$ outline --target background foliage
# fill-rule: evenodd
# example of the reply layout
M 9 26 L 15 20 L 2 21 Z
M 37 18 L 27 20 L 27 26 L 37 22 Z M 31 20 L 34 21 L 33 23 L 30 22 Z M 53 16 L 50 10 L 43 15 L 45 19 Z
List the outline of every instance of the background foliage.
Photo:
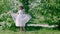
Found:
M 9 28 L 13 25 L 14 26 L 16 26 L 12 24 L 14 24 L 14 22 L 12 18 L 8 12 L 13 9 L 15 10 L 12 11 L 16 12 L 18 9 L 17 10 L 18 6 L 18 5 L 19 4 L 15 5 L 17 2 L 17 1 L 21 2 L 22 3 L 24 8 L 26 11 L 26 13 L 29 13 L 32 17 L 32 19 L 27 23 L 35 23 L 42 24 L 40 23 L 45 24 L 45 23 L 48 24 L 58 24 L 59 26 L 60 21 L 59 23 L 60 19 L 60 0 L 16 0 L 18 1 L 13 0 L 0 0 L 0 23 L 7 25 L 7 26 L 2 27 L 5 28 L 3 27 L 8 28 Z M 15 7 L 16 8 L 14 8 L 14 7 Z

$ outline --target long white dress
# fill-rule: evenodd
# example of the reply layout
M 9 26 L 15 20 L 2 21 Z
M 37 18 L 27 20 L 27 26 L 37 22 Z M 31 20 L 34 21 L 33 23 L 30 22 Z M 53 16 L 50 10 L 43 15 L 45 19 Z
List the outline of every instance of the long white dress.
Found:
M 21 26 L 25 26 L 25 25 L 31 18 L 32 17 L 28 14 L 25 14 L 24 9 L 23 10 L 19 10 L 18 13 L 19 14 L 11 13 L 11 15 L 13 18 L 15 22 L 15 25 L 20 27 Z

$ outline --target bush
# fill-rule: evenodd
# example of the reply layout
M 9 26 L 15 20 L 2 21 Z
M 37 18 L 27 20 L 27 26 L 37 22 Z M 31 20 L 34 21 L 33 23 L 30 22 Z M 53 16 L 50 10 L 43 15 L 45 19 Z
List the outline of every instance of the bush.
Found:
M 54 25 L 56 24 L 59 25 L 60 23 L 59 20 L 60 20 L 60 8 L 59 7 L 60 7 L 60 3 L 59 4 L 60 0 L 27 0 L 27 2 L 23 0 L 20 0 L 19 2 L 22 2 L 23 5 L 24 5 L 24 8 L 27 13 L 29 13 L 32 16 L 32 19 L 28 23 L 39 23 L 40 24 L 40 23 L 54 24 Z M 16 13 L 18 8 L 18 3 L 16 3 L 14 0 L 3 0 L 3 2 L 0 3 L 0 22 L 3 22 L 4 21 L 6 23 L 4 27 L 7 28 L 8 27 L 9 28 L 9 27 L 12 27 L 14 23 L 14 21 L 12 20 L 12 17 L 8 13 L 8 11 L 14 9 L 13 11 Z M 10 26 L 6 24 L 12 24 L 12 26 Z M 15 4 L 17 4 L 15 5 Z M 17 8 L 15 9 L 15 8 Z M 15 6 L 15 7 L 14 6 Z M 58 23 L 57 22 L 58 22 Z M 12 24 L 13 23 L 13 24 Z M 14 26 L 15 26 L 15 25 Z M 6 27 L 5 27 L 6 26 Z

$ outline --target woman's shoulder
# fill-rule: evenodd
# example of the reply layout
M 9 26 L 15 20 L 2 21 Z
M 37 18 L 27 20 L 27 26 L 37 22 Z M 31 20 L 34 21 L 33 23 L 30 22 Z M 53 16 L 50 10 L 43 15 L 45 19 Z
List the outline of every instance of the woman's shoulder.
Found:
M 22 10 L 25 11 L 25 9 Z

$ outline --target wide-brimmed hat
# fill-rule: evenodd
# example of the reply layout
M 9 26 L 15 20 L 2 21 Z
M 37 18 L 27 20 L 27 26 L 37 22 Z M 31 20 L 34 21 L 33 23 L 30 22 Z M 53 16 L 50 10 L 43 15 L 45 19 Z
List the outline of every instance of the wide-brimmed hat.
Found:
M 23 6 L 22 3 L 17 6 Z

